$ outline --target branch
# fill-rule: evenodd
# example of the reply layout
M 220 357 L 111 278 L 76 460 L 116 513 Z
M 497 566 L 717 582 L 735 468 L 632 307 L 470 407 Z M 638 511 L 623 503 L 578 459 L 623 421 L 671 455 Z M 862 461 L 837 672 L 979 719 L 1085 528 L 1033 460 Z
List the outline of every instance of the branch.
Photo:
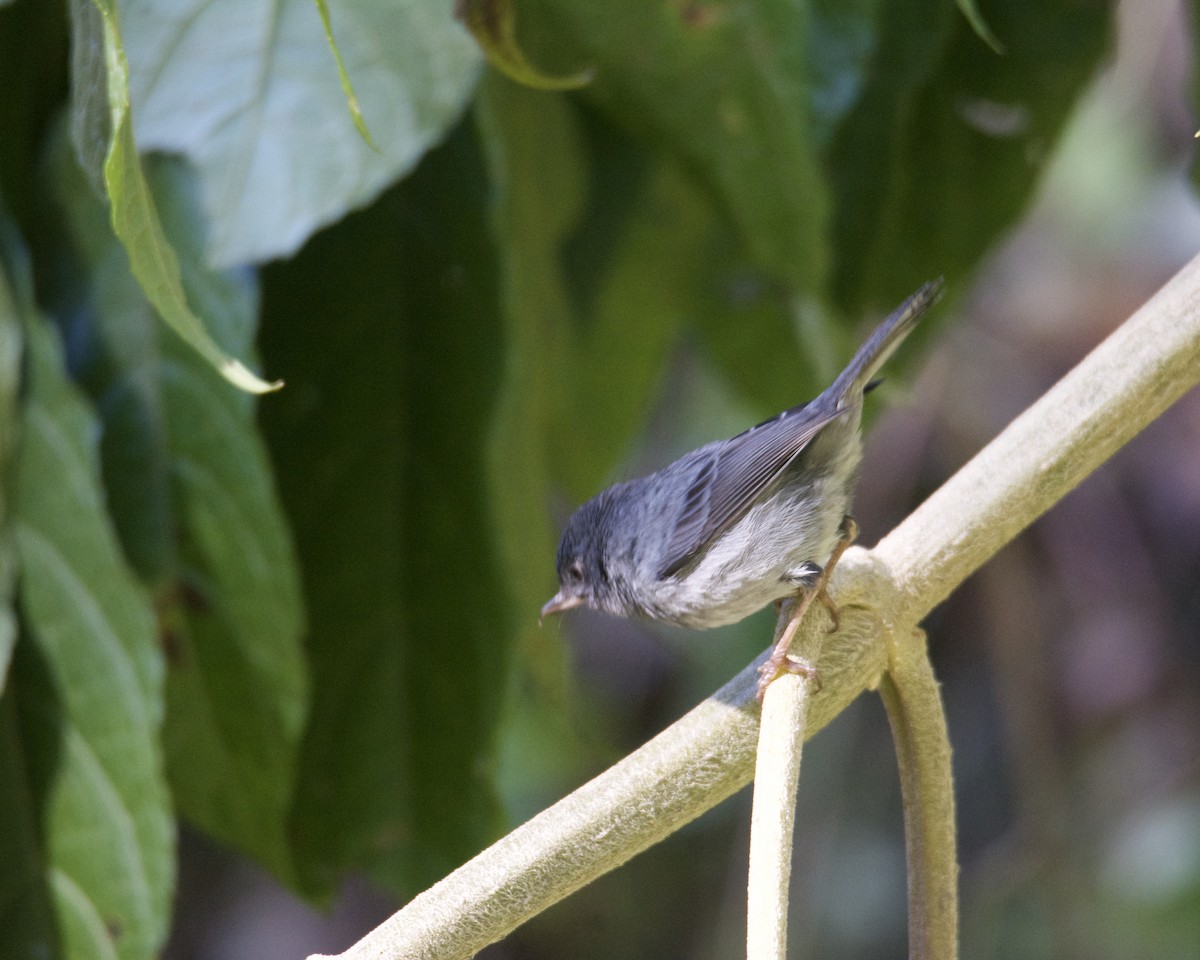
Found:
M 922 632 L 898 641 L 892 662 L 879 687 L 887 711 L 897 755 L 903 798 L 908 879 L 910 957 L 928 960 L 953 960 L 957 955 L 957 864 L 951 752 L 938 685 L 927 655 Z
M 832 588 L 841 610 L 841 630 L 827 638 L 820 660 L 821 692 L 810 701 L 808 736 L 826 724 L 865 688 L 876 683 L 888 665 L 885 637 L 902 636 L 970 574 L 1200 380 L 1200 260 L 1189 263 L 1138 312 L 870 552 L 853 547 L 838 565 Z M 629 757 L 508 835 L 418 897 L 344 953 L 344 960 L 411 958 L 467 958 L 545 908 L 679 828 L 748 783 L 753 767 L 758 722 L 754 663 L 714 695 Z
M 787 917 L 798 782 L 803 744 L 806 738 L 809 703 L 818 682 L 802 673 L 784 672 L 768 685 L 763 699 L 757 753 L 751 823 L 747 895 L 747 960 L 782 960 L 786 957 Z M 814 630 L 812 620 L 793 625 L 796 600 L 785 603 L 778 618 L 775 643 L 785 631 L 801 627 L 789 648 L 791 655 L 810 667 L 818 662 L 820 647 L 827 629 L 823 618 L 815 618 L 821 626 Z
M 946 598 L 960 583 L 1200 381 L 1200 260 L 1197 256 L 1137 312 L 931 496 L 871 552 L 900 596 L 893 614 L 898 621 L 915 622 Z

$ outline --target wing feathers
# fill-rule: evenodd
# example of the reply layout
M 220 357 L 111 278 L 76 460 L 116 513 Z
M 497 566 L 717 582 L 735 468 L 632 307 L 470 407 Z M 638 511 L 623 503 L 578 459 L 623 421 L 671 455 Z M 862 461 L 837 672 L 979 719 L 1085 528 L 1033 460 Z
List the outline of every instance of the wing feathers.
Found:
M 840 413 L 833 411 L 821 411 L 815 414 L 805 405 L 787 411 L 723 443 L 712 451 L 697 471 L 689 486 L 682 509 L 657 571 L 658 578 L 663 579 L 676 573 L 703 547 L 735 523 L 770 485 L 804 449 L 818 432 Z
M 659 580 L 677 573 L 700 550 L 740 519 L 811 441 L 815 435 L 846 408 L 847 398 L 868 389 L 877 371 L 940 295 L 942 281 L 927 283 L 879 325 L 833 384 L 811 404 L 795 407 L 712 448 L 691 479 L 684 503 L 657 571 Z

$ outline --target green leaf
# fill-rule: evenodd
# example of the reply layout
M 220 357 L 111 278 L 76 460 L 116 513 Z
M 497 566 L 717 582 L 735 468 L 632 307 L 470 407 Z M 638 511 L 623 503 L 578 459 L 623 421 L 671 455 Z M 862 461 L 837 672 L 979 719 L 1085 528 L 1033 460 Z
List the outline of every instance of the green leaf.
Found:
M 554 477 L 576 502 L 592 495 L 630 452 L 630 441 L 647 419 L 683 324 L 696 307 L 696 289 L 717 223 L 710 206 L 676 165 L 641 148 L 594 111 L 582 111 L 583 152 L 569 161 L 588 168 L 586 204 L 573 228 L 548 250 L 549 269 L 560 269 L 571 303 L 569 352 L 562 360 L 569 374 L 555 384 L 569 392 L 548 398 L 549 409 L 558 413 L 548 449 Z M 519 264 L 523 250 L 536 249 L 529 237 L 542 229 L 535 208 L 540 179 L 535 172 L 555 162 L 555 148 L 531 134 L 543 121 L 541 114 L 553 109 L 533 103 L 521 110 L 510 109 L 510 168 L 505 174 L 511 196 L 499 237 L 515 269 L 531 269 Z M 538 590 L 546 589 L 547 562 L 545 557 L 526 576 L 536 571 Z M 510 307 L 517 314 L 533 310 L 537 288 L 529 287 L 531 301 Z
M 26 745 L 22 741 L 13 683 L 7 683 L 16 634 L 14 583 L 14 547 L 10 520 L 14 445 L 17 440 L 17 394 L 22 337 L 20 304 L 28 301 L 29 291 L 14 289 L 28 280 L 28 267 L 22 263 L 24 253 L 0 207 L 0 605 L 0 815 L 0 908 L 0 956 L 32 957 L 38 954 L 57 955 L 59 948 L 52 902 L 38 839 L 41 826 L 26 767 Z
M 820 290 L 829 262 L 822 237 L 827 227 L 828 202 L 811 127 L 810 82 L 804 53 L 812 41 L 807 6 L 784 0 L 734 5 L 663 3 L 623 0 L 599 4 L 585 0 L 557 0 L 549 5 L 528 7 L 527 43 L 539 63 L 556 58 L 595 64 L 595 80 L 583 93 L 603 105 L 612 117 L 684 162 L 710 190 L 761 268 L 805 292 Z
M 490 780 L 495 728 L 509 673 L 508 602 L 500 575 L 483 452 L 490 431 L 503 357 L 496 276 L 486 230 L 486 186 L 478 149 L 468 128 L 459 130 L 406 181 L 371 208 L 315 238 L 295 260 L 265 270 L 263 353 L 290 376 L 291 387 L 263 407 L 263 418 L 305 568 L 314 700 L 291 827 L 306 888 L 327 893 L 345 869 L 364 868 L 377 881 L 410 894 L 483 847 L 501 828 Z
M 103 459 L 112 512 L 126 550 L 143 578 L 155 589 L 168 654 L 166 741 L 169 773 L 181 813 L 214 836 L 258 858 L 284 880 L 293 878 L 286 826 L 307 699 L 305 665 L 301 647 L 303 620 L 297 565 L 249 397 L 231 388 L 171 333 L 155 323 L 149 306 L 121 260 L 114 236 L 65 149 L 56 153 L 57 190 L 81 263 L 85 298 L 71 312 L 90 332 L 76 349 L 81 375 L 104 413 Z M 204 229 L 191 181 L 178 161 L 151 163 L 149 182 L 162 213 L 164 229 L 185 256 L 184 284 L 192 301 L 203 306 L 224 346 L 248 353 L 256 324 L 257 290 L 250 274 L 223 274 L 197 268 Z
M 95 452 L 96 422 L 63 372 L 58 340 L 46 322 L 31 317 L 26 324 L 30 362 L 14 511 L 21 568 L 20 604 L 27 632 L 19 646 L 13 685 L 29 777 L 43 830 L 44 854 L 66 958 L 112 957 L 131 960 L 156 957 L 165 940 L 173 879 L 174 830 L 158 741 L 162 712 L 163 666 L 149 600 L 126 567 L 104 510 Z
M 932 275 L 944 274 L 951 285 L 968 273 L 1028 203 L 1075 101 L 1091 79 L 1108 47 L 1112 4 L 1080 4 L 1064 0 L 1015 0 L 988 8 L 990 22 L 1008 44 L 1004 57 L 982 51 L 972 28 L 941 0 L 881 0 L 857 84 L 860 92 L 840 123 L 826 153 L 826 168 L 835 199 L 833 243 L 835 302 L 848 314 L 891 307 Z
M 144 149 L 184 153 L 200 172 L 206 213 L 211 224 L 209 260 L 222 267 L 291 254 L 318 228 L 373 200 L 383 188 L 407 172 L 458 118 L 475 83 L 481 57 L 468 35 L 453 19 L 451 3 L 440 0 L 343 0 L 337 4 L 338 45 L 366 115 L 372 118 L 378 153 L 357 136 L 344 102 L 337 71 L 311 0 L 190 0 L 166 5 L 148 0 L 126 0 L 121 17 L 131 62 L 138 144 Z
M 538 71 L 526 58 L 517 41 L 515 9 L 511 0 L 457 0 L 456 15 L 472 33 L 492 65 L 512 80 L 535 89 L 548 90 L 567 90 L 586 85 L 592 79 L 592 71 L 588 70 L 565 76 L 548 76 Z
M 585 155 L 579 127 L 570 107 L 560 95 L 531 91 L 493 74 L 486 79 L 478 117 L 493 191 L 491 229 L 500 258 L 505 355 L 504 377 L 487 446 L 488 483 L 492 492 L 490 517 L 499 545 L 501 570 L 512 591 L 514 619 L 505 626 L 517 636 L 524 666 L 536 674 L 541 691 L 561 695 L 564 673 L 561 646 L 556 634 L 537 628 L 536 613 L 553 591 L 552 559 L 557 535 L 546 507 L 552 502 L 552 465 L 547 442 L 558 424 L 570 393 L 572 309 L 559 258 L 565 239 L 581 220 L 585 202 Z M 586 433 L 578 439 L 586 447 Z
M 263 381 L 240 362 L 220 349 L 188 304 L 181 282 L 178 258 L 163 232 L 154 201 L 144 177 L 133 136 L 129 105 L 128 67 L 117 22 L 116 0 L 94 0 L 101 21 L 97 26 L 95 18 L 79 11 L 72 17 L 77 70 L 88 55 L 100 54 L 92 29 L 98 26 L 102 32 L 102 47 L 106 73 L 111 141 L 104 164 L 104 182 L 111 207 L 112 227 L 126 249 L 134 275 L 162 318 L 224 377 L 243 390 L 256 393 L 267 392 L 282 384 Z M 70 0 L 79 5 L 88 0 Z M 76 109 L 87 112 L 87 104 Z
M 107 197 L 105 179 L 105 161 L 112 143 L 112 113 L 110 107 L 107 64 L 104 45 L 105 30 L 103 17 L 97 5 L 89 0 L 69 0 L 67 7 L 70 16 L 71 50 L 70 78 L 71 86 L 70 131 L 72 144 L 81 167 L 98 196 Z

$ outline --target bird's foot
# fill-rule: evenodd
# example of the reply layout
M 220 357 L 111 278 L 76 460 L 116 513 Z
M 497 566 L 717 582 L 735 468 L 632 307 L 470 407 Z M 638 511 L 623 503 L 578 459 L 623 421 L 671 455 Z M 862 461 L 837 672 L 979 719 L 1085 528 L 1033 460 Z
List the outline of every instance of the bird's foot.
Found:
M 830 633 L 836 632 L 840 626 L 840 615 L 837 607 L 826 589 L 833 571 L 842 555 L 858 536 L 858 525 L 848 513 L 842 520 L 839 540 L 825 566 L 820 568 L 816 579 L 809 587 L 801 589 L 798 602 L 784 631 L 780 636 L 767 660 L 760 666 L 757 693 L 758 702 L 762 702 L 767 686 L 782 673 L 786 672 L 804 675 L 820 689 L 818 676 L 814 667 L 797 657 L 790 656 L 788 652 L 799 625 L 814 600 L 819 601 L 829 614 L 832 621 Z

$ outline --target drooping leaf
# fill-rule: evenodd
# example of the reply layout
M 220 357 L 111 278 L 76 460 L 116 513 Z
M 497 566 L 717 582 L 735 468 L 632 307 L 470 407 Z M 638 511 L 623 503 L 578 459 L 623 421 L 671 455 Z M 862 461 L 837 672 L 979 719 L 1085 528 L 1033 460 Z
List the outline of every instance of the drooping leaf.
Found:
M 139 147 L 184 153 L 200 171 L 206 213 L 211 224 L 209 260 L 222 267 L 293 253 L 317 228 L 372 200 L 389 184 L 408 171 L 457 119 L 474 84 L 481 57 L 465 30 L 453 20 L 452 3 L 432 0 L 380 3 L 375 0 L 344 0 L 335 6 L 338 45 L 365 115 L 370 116 L 378 151 L 372 150 L 355 132 L 317 12 L 310 0 L 193 0 L 167 5 L 146 0 L 126 0 L 121 10 L 129 53 Z
M 117 17 L 116 0 L 93 0 L 101 18 L 77 10 L 72 19 L 76 69 L 95 77 L 101 71 L 88 61 L 102 54 L 107 85 L 108 132 L 111 138 L 103 165 L 103 179 L 111 210 L 112 228 L 124 246 L 134 275 L 163 320 L 229 381 L 245 391 L 262 393 L 280 386 L 263 381 L 241 362 L 221 350 L 189 305 L 182 285 L 178 259 L 163 231 L 137 152 L 130 113 L 128 68 Z M 97 131 L 97 123 L 79 119 L 77 126 L 83 139 Z M 76 105 L 77 114 L 89 114 L 96 109 L 94 100 Z M 70 0 L 75 4 L 84 4 L 90 0 Z
M 158 738 L 163 715 L 163 665 L 149 599 L 126 567 L 104 509 L 95 448 L 96 422 L 64 374 L 58 339 L 45 321 L 29 316 L 26 325 L 30 358 L 14 510 L 21 572 L 20 595 L 24 632 L 18 649 L 10 694 L 15 697 L 26 777 L 42 830 L 41 844 L 65 958 L 113 957 L 122 960 L 147 960 L 158 955 L 166 936 L 174 869 L 174 830 Z
M 491 64 L 514 81 L 536 89 L 549 90 L 566 90 L 578 88 L 590 82 L 593 71 L 587 70 L 564 76 L 549 76 L 539 71 L 528 61 L 517 40 L 516 31 L 516 13 L 512 0 L 457 0 L 456 15 L 472 33 Z
M 291 386 L 262 412 L 303 561 L 310 615 L 309 652 L 315 689 L 292 824 L 303 881 L 310 891 L 327 892 L 342 870 L 361 866 L 380 882 L 409 894 L 481 848 L 500 828 L 490 773 L 499 705 L 508 681 L 510 640 L 483 454 L 492 419 L 503 354 L 495 274 L 486 226 L 486 187 L 479 151 L 468 128 L 462 128 L 374 207 L 317 236 L 294 261 L 265 270 L 263 350 L 289 378 Z
M 104 416 L 103 461 L 112 512 L 128 556 L 155 593 L 168 654 L 166 747 L 169 774 L 181 814 L 224 842 L 252 854 L 286 881 L 293 875 L 285 824 L 294 785 L 296 759 L 306 708 L 306 676 L 301 644 L 303 616 L 295 556 L 274 489 L 271 469 L 256 428 L 252 400 L 223 381 L 170 331 L 160 326 L 125 264 L 102 211 L 66 150 L 59 150 L 56 164 L 58 197 L 81 262 L 83 300 L 70 311 L 87 330 L 75 352 L 81 376 Z M 250 273 L 223 274 L 200 267 L 203 226 L 193 185 L 179 161 L 151 163 L 149 181 L 167 234 L 184 256 L 183 284 L 191 300 L 202 306 L 224 348 L 249 355 L 256 322 L 257 288 Z

